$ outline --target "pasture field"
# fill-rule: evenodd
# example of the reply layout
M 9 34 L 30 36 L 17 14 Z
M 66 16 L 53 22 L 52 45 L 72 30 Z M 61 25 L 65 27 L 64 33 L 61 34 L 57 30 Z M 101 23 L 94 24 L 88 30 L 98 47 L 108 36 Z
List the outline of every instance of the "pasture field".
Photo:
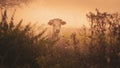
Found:
M 5 19 L 7 19 L 7 13 L 5 10 L 4 13 L 0 22 L 0 68 L 120 68 L 120 19 L 118 14 L 112 14 L 102 13 L 98 11 L 97 10 L 97 14 L 91 13 L 86 16 L 90 19 L 91 27 L 89 28 L 79 28 L 81 29 L 75 28 L 65 28 L 65 27 L 61 29 L 61 35 L 59 39 L 53 40 L 53 38 L 49 38 L 49 34 L 52 34 L 48 31 L 49 32 L 47 36 L 44 36 L 47 34 L 46 29 L 42 29 L 36 34 L 35 35 L 36 31 L 34 29 L 35 26 L 33 26 L 29 24 L 23 27 L 22 24 L 21 26 L 23 20 L 20 20 L 15 26 L 14 21 L 14 15 L 9 22 Z

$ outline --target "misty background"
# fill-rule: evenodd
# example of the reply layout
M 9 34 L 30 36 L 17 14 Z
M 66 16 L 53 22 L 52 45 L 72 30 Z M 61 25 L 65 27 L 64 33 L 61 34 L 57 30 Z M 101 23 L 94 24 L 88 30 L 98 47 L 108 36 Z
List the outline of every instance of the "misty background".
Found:
M 120 1 L 118 0 L 30 0 L 30 2 L 25 5 L 20 6 L 22 7 L 15 6 L 11 8 L 8 9 L 8 14 L 12 14 L 15 8 L 16 9 L 17 9 L 15 16 L 16 19 L 14 19 L 18 22 L 20 19 L 24 19 L 24 24 L 26 24 L 26 22 L 31 23 L 29 22 L 35 23 L 47 25 L 47 22 L 51 19 L 56 18 L 60 18 L 67 22 L 68 24 L 67 23 L 66 27 L 78 27 L 78 28 L 83 25 L 89 26 L 89 23 L 86 17 L 86 14 L 90 12 L 88 11 L 92 11 L 95 12 L 95 8 L 97 8 L 101 11 L 112 13 L 115 12 L 119 12 L 120 9 L 119 6 Z

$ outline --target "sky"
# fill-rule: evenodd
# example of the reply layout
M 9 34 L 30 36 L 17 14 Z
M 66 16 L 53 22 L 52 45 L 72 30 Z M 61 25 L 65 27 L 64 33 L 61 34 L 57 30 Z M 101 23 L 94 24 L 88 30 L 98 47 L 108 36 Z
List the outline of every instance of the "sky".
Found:
M 102 12 L 110 12 L 108 13 L 120 12 L 120 7 L 119 9 L 120 4 L 120 0 L 32 0 L 34 1 L 29 4 L 29 5 L 21 7 L 22 8 L 17 8 L 17 11 L 15 16 L 16 16 L 17 21 L 21 19 L 23 19 L 25 23 L 26 22 L 30 22 L 34 23 L 37 22 L 38 24 L 42 24 L 47 25 L 48 21 L 55 18 L 59 18 L 65 21 L 66 21 L 67 25 L 66 23 L 65 27 L 79 27 L 83 25 L 89 26 L 89 23 L 86 17 L 86 14 L 90 12 L 95 12 L 95 8 L 97 8 Z M 12 10 L 11 12 L 13 12 Z

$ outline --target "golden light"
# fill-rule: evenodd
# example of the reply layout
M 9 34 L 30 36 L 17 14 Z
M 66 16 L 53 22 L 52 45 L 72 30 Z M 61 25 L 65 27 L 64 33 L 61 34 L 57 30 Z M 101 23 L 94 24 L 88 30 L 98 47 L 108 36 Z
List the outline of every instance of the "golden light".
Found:
M 47 25 L 48 21 L 51 19 L 55 18 L 59 18 L 67 22 L 66 26 L 64 27 L 79 27 L 84 24 L 86 24 L 87 21 L 86 20 L 85 12 L 82 12 L 82 9 L 77 11 L 76 10 L 78 9 L 74 8 L 70 8 L 70 5 L 69 7 L 65 6 L 67 7 L 59 6 L 54 6 L 49 4 L 47 5 L 43 3 L 45 2 L 41 3 L 33 2 L 32 3 L 27 6 L 26 6 L 19 8 L 18 7 L 16 8 L 15 9 L 17 9 L 16 13 L 15 14 L 15 21 L 18 22 L 19 22 L 19 20 L 23 19 L 24 24 L 31 22 L 32 23 L 38 22 L 38 24 L 43 24 Z M 10 14 L 8 13 L 12 14 L 13 10 L 14 11 L 14 7 L 13 9 L 12 8 L 10 12 L 7 13 Z
M 92 0 L 94 1 L 89 0 L 87 1 L 81 0 L 75 0 L 77 1 L 71 0 L 35 0 L 35 1 L 30 3 L 28 6 L 20 8 L 17 8 L 17 11 L 15 17 L 17 20 L 18 22 L 21 19 L 25 20 L 24 21 L 24 23 L 29 23 L 29 22 L 33 23 L 38 22 L 38 24 L 43 24 L 47 25 L 47 22 L 51 19 L 55 18 L 59 18 L 67 22 L 66 27 L 79 27 L 83 25 L 89 26 L 88 20 L 86 18 L 86 14 L 91 11 L 92 12 L 94 12 L 95 8 L 99 8 L 98 9 L 111 12 L 111 10 L 114 11 L 118 10 L 117 6 L 119 2 L 120 1 L 113 2 L 112 0 L 110 1 L 106 4 L 106 1 L 101 0 L 101 1 Z M 113 4 L 111 7 L 111 3 L 115 3 L 114 7 Z M 107 9 L 108 8 L 110 9 Z

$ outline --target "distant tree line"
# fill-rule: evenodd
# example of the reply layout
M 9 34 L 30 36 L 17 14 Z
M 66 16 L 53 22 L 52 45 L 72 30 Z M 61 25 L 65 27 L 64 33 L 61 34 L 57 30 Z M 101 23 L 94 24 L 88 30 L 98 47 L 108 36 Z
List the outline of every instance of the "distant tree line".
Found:
M 21 4 L 27 4 L 33 0 L 0 0 L 0 8 L 7 7 L 8 7 L 21 6 Z

